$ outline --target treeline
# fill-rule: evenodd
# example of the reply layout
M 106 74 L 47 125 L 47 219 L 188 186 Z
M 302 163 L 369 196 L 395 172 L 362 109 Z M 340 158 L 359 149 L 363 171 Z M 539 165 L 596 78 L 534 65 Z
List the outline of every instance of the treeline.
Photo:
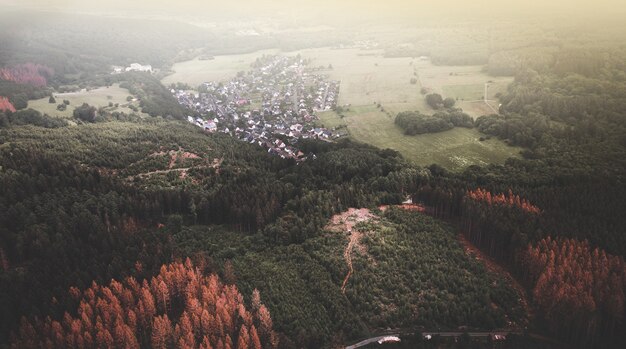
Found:
M 162 266 L 158 275 L 143 281 L 130 277 L 121 282 L 113 280 L 106 286 L 94 283 L 87 289 L 82 291 L 72 286 L 69 291 L 73 300 L 72 309 L 65 312 L 62 318 L 22 318 L 18 335 L 11 341 L 12 348 L 152 348 L 195 348 L 244 349 L 277 348 L 279 339 L 274 331 L 269 311 L 261 302 L 259 293 L 256 289 L 251 298 L 251 310 L 247 310 L 242 296 L 234 285 L 224 285 L 215 274 L 207 276 L 188 259 L 183 263 L 174 263 Z
M 29 99 L 39 99 L 47 96 L 52 92 L 47 88 L 34 86 L 27 84 L 21 84 L 7 80 L 0 79 L 0 96 L 6 97 L 11 104 L 18 110 L 27 108 Z
M 528 148 L 535 148 L 540 142 L 542 137 L 549 131 L 550 127 L 549 117 L 538 114 L 533 114 L 524 116 L 514 113 L 509 113 L 502 116 L 494 114 L 481 116 L 476 119 L 475 124 L 476 128 L 481 132 L 490 135 L 496 136 L 507 141 L 511 144 Z
M 46 114 L 42 114 L 38 111 L 30 109 L 6 113 L 0 111 L 0 128 L 7 127 L 11 125 L 17 126 L 20 125 L 32 125 L 47 128 L 55 128 L 67 126 L 69 124 L 64 119 L 52 117 Z
M 474 124 L 473 120 L 468 114 L 464 113 L 460 110 L 451 110 L 438 112 L 430 116 L 422 114 L 418 111 L 408 112 L 402 112 L 397 115 L 395 119 L 395 124 L 402 128 L 406 135 L 413 135 L 427 133 L 433 133 L 445 131 L 457 127 L 473 128 Z

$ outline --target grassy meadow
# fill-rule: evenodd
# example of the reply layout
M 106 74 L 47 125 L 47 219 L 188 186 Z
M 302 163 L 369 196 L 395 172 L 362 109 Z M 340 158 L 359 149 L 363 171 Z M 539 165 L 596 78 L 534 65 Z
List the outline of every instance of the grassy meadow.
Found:
M 129 103 L 126 99 L 131 93 L 126 89 L 120 88 L 117 83 L 109 87 L 102 87 L 90 90 L 82 90 L 78 92 L 58 93 L 53 93 L 57 103 L 49 103 L 48 97 L 36 100 L 32 100 L 28 102 L 28 107 L 49 115 L 54 117 L 69 118 L 73 117 L 74 108 L 86 103 L 92 106 L 99 107 L 107 107 L 110 112 L 116 111 L 123 112 L 128 114 L 132 113 L 136 113 L 148 116 L 140 112 L 134 112 L 127 107 Z M 69 100 L 70 104 L 65 111 L 61 111 L 57 110 L 57 105 L 63 103 L 63 100 Z M 114 104 L 120 103 L 118 107 L 108 107 L 110 102 Z
M 334 112 L 320 113 L 320 123 L 327 127 L 346 125 L 352 138 L 382 148 L 389 148 L 399 151 L 405 158 L 418 165 L 428 165 L 436 163 L 450 170 L 461 170 L 470 165 L 483 165 L 491 163 L 503 163 L 507 158 L 516 156 L 520 149 L 516 147 L 509 146 L 495 138 L 483 141 L 479 140 L 483 135 L 475 129 L 459 128 L 437 133 L 408 136 L 404 135 L 401 129 L 394 124 L 394 117 L 382 111 L 373 104 L 368 106 L 350 107 L 350 110 L 343 113 L 344 119 Z
M 250 69 L 250 64 L 254 62 L 256 59 L 264 54 L 273 54 L 279 52 L 276 50 L 264 50 L 250 53 L 229 55 L 214 56 L 213 59 L 199 59 L 199 57 L 189 61 L 180 62 L 173 65 L 172 69 L 174 73 L 163 78 L 161 81 L 166 86 L 172 83 L 182 82 L 193 86 L 197 86 L 204 82 L 213 81 L 225 81 L 230 79 L 236 75 L 239 71 L 246 71 Z

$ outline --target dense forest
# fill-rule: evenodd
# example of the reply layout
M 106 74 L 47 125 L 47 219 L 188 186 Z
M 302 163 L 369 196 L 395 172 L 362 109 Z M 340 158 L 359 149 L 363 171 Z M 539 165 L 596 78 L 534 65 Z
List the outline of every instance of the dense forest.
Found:
M 437 94 L 424 96 L 436 113 L 402 112 L 393 120 L 409 136 L 466 126 L 523 148 L 522 155 L 501 165 L 471 166 L 456 174 L 434 164 L 426 168 L 415 167 L 394 150 L 377 148 L 346 139 L 330 142 L 299 140 L 298 148 L 316 158 L 297 164 L 222 134 L 208 134 L 181 119 L 194 114 L 183 108 L 159 80 L 173 62 L 191 57 L 272 47 L 278 43 L 291 48 L 339 42 L 338 38 L 311 40 L 308 33 L 296 38 L 285 34 L 254 38 L 154 20 L 100 19 L 75 15 L 51 16 L 40 14 L 28 22 L 0 14 L 0 194 L 0 347 L 259 348 L 330 348 L 392 328 L 420 330 L 486 330 L 510 328 L 524 333 L 508 338 L 506 348 L 543 347 L 528 334 L 551 336 L 578 347 L 618 347 L 626 341 L 625 304 L 626 198 L 626 50 L 624 46 L 575 42 L 559 46 L 548 40 L 535 43 L 500 40 L 501 51 L 489 54 L 485 40 L 476 51 L 463 56 L 454 48 L 385 49 L 388 56 L 430 54 L 435 64 L 486 64 L 485 71 L 493 75 L 515 75 L 514 82 L 500 96 L 500 113 L 473 119 Z M 116 84 L 128 90 L 146 116 L 114 114 L 87 104 L 71 106 L 74 118 L 59 119 L 28 108 L 28 101 L 65 91 Z M 351 208 L 367 208 L 372 218 L 354 225 L 359 241 L 328 227 L 332 217 Z M 459 235 L 514 275 L 524 287 L 512 287 L 511 280 L 488 269 L 460 244 Z M 426 344 L 419 335 L 410 338 L 416 347 L 471 347 L 468 335 L 451 344 L 440 338 Z M 111 75 L 110 67 L 134 62 L 154 65 L 157 74 L 133 72 Z M 400 204 L 410 196 L 426 213 L 379 207 Z M 11 33 L 28 31 L 28 40 L 15 40 Z M 532 319 L 525 305 L 524 290 L 534 310 Z

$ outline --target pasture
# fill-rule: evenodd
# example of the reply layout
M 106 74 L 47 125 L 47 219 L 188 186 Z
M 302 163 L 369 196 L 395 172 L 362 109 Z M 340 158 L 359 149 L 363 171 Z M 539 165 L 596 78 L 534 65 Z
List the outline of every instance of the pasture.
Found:
M 86 103 L 95 107 L 107 107 L 107 110 L 112 112 L 117 111 L 129 114 L 136 113 L 144 116 L 148 116 L 140 112 L 134 112 L 128 108 L 129 102 L 125 99 L 131 94 L 127 89 L 121 88 L 117 83 L 109 87 L 102 87 L 88 91 L 84 89 L 78 92 L 58 93 L 53 94 L 57 103 L 49 103 L 49 98 L 47 97 L 41 99 L 28 101 L 28 107 L 49 115 L 54 117 L 71 118 L 73 117 L 74 108 Z M 63 103 L 63 100 L 68 100 L 70 103 L 65 111 L 60 111 L 56 109 L 58 104 Z M 113 104 L 119 103 L 119 107 L 108 107 L 110 101 Z
M 439 164 L 451 170 L 460 170 L 470 165 L 481 165 L 504 162 L 507 158 L 518 155 L 519 148 L 511 147 L 494 138 L 486 141 L 478 141 L 483 135 L 474 129 L 458 128 L 439 133 L 407 136 L 393 123 L 397 112 L 416 110 L 430 115 L 435 111 L 427 105 L 421 88 L 457 99 L 457 106 L 473 117 L 494 113 L 499 106 L 494 94 L 505 91 L 512 77 L 492 77 L 483 72 L 483 66 L 435 66 L 427 59 L 407 57 L 384 58 L 384 50 L 336 49 L 327 47 L 287 52 L 268 50 L 236 55 L 216 56 L 211 60 L 194 60 L 174 64 L 175 73 L 164 78 L 162 83 L 183 82 L 193 86 L 205 81 L 223 81 L 235 76 L 237 72 L 248 69 L 254 60 L 264 54 L 300 55 L 305 59 L 310 59 L 310 67 L 314 69 L 314 73 L 327 75 L 331 79 L 340 81 L 339 105 L 348 106 L 349 111 L 343 113 L 344 119 L 332 111 L 319 113 L 317 124 L 330 128 L 346 126 L 350 135 L 357 140 L 383 148 L 395 149 L 412 162 L 421 165 Z M 487 94 L 491 107 L 483 102 L 485 84 L 489 85 Z
M 470 165 L 485 165 L 491 163 L 503 163 L 507 158 L 517 156 L 521 148 L 508 146 L 503 142 L 495 138 L 483 141 L 479 140 L 483 135 L 475 129 L 457 128 L 444 132 L 411 136 L 404 135 L 401 129 L 394 124 L 394 117 L 380 111 L 374 104 L 367 106 L 351 107 L 349 111 L 343 113 L 345 117 L 341 120 L 335 112 L 325 112 L 320 117 L 320 122 L 328 127 L 343 124 L 347 125 L 351 137 L 359 141 L 371 144 L 380 148 L 390 148 L 400 152 L 407 159 L 415 164 L 424 166 L 436 163 L 452 171 L 459 171 Z
M 195 87 L 204 82 L 213 81 L 226 81 L 234 77 L 240 71 L 246 71 L 250 69 L 250 66 L 256 59 L 264 54 L 273 54 L 278 52 L 278 50 L 264 50 L 250 53 L 229 55 L 215 56 L 211 59 L 207 59 L 203 60 L 198 58 L 192 60 L 176 63 L 172 67 L 174 73 L 163 78 L 161 81 L 166 87 L 172 83 L 183 82 Z
M 475 118 L 484 114 L 490 114 L 494 111 L 483 103 L 474 104 L 473 101 L 483 100 L 485 83 L 489 84 L 487 98 L 494 100 L 496 92 L 502 92 L 511 81 L 512 77 L 492 77 L 484 73 L 482 66 L 435 66 L 428 60 L 409 57 L 395 57 L 385 58 L 383 50 L 339 49 L 326 47 L 287 52 L 274 49 L 242 54 L 216 56 L 210 60 L 195 59 L 174 64 L 172 68 L 174 73 L 162 79 L 162 83 L 166 85 L 178 82 L 196 86 L 205 81 L 224 81 L 233 77 L 240 71 L 247 71 L 254 60 L 264 54 L 300 55 L 304 58 L 311 60 L 310 67 L 321 68 L 315 72 L 326 75 L 331 79 L 341 81 L 339 104 L 357 106 L 379 103 L 392 113 L 410 110 L 418 110 L 425 113 L 434 112 L 424 101 L 424 97 L 420 92 L 421 88 L 457 99 L 460 107 Z M 492 106 L 497 110 L 497 102 L 491 102 Z M 415 79 L 415 83 L 411 84 L 411 79 Z
M 415 60 L 409 57 L 393 58 L 384 58 L 382 50 L 341 49 L 321 48 L 297 51 L 304 57 L 312 59 L 311 66 L 322 66 L 327 67 L 332 64 L 332 69 L 323 70 L 322 73 L 328 75 L 330 79 L 341 81 L 339 100 L 340 105 L 350 104 L 356 106 L 380 103 L 394 112 L 427 108 L 420 91 L 419 80 L 413 64 Z M 411 78 L 416 80 L 416 84 L 411 84 Z

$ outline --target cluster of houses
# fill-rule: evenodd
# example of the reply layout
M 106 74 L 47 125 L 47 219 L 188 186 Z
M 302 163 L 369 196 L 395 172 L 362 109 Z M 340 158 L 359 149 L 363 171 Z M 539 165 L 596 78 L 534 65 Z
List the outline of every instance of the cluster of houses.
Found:
M 119 74 L 123 72 L 135 71 L 144 72 L 148 72 L 152 73 L 153 71 L 152 66 L 150 65 L 144 65 L 137 63 L 132 63 L 127 67 L 117 66 L 113 66 L 112 69 L 113 69 L 112 74 Z
M 299 139 L 319 139 L 329 141 L 340 136 L 331 130 L 315 126 L 316 112 L 332 109 L 336 106 L 339 89 L 339 83 L 335 81 L 327 81 L 323 76 L 314 74 L 307 68 L 304 60 L 299 57 L 273 56 L 263 56 L 254 62 L 251 70 L 246 73 L 242 72 L 228 82 L 207 82 L 202 84 L 197 91 L 179 90 L 171 89 L 172 93 L 182 105 L 197 112 L 202 117 L 188 117 L 188 121 L 209 132 L 223 132 L 244 141 L 265 147 L 268 151 L 281 157 L 303 161 L 313 154 L 305 154 L 296 147 Z

